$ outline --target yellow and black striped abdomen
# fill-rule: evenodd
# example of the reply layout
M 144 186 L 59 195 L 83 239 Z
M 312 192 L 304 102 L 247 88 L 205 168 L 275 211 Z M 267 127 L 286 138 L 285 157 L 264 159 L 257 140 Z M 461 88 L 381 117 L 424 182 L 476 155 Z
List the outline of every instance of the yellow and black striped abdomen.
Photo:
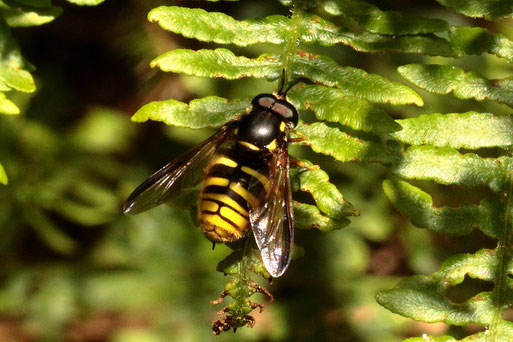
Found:
M 255 161 L 239 155 L 232 150 L 214 157 L 207 169 L 204 183 L 200 195 L 198 210 L 198 215 L 203 233 L 213 242 L 232 242 L 238 240 L 244 236 L 250 228 L 249 215 L 250 208 L 260 205 L 263 192 L 262 190 L 266 181 L 266 176 L 256 170 Z

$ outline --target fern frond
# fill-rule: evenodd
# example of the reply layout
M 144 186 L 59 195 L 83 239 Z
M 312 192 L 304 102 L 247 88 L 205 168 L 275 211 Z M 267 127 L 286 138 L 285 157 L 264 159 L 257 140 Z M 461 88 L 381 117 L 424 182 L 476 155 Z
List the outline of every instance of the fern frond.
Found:
M 478 18 L 484 18 L 488 20 L 496 20 L 504 18 L 509 18 L 513 17 L 513 4 L 508 0 L 468 0 L 464 1 L 454 0 L 436 0 L 441 4 L 469 17 Z
M 478 55 L 484 53 L 488 53 L 507 60 L 508 62 L 513 63 L 513 41 L 509 39 L 504 35 L 499 33 L 491 34 L 488 30 L 477 27 L 453 27 L 449 32 L 450 41 L 453 46 L 466 54 L 473 55 Z
M 509 116 L 503 115 L 497 115 L 489 113 L 468 112 L 464 113 L 438 114 L 422 115 L 416 118 L 396 120 L 402 126 L 402 130 L 392 133 L 391 136 L 403 143 L 411 145 L 430 145 L 438 147 L 448 146 L 456 149 L 461 148 L 472 150 L 476 149 L 496 147 L 508 148 L 513 145 L 513 131 L 512 133 L 513 121 Z
M 431 180 L 441 184 L 453 184 L 465 186 L 479 186 L 484 185 L 497 192 L 502 191 L 507 191 L 509 184 L 509 171 L 513 165 L 513 158 L 508 156 L 504 156 L 497 158 L 483 158 L 476 154 L 471 153 L 463 154 L 452 148 L 446 147 L 437 148 L 429 145 L 423 146 L 412 146 L 406 150 L 402 160 L 396 164 L 392 166 L 392 171 L 402 177 L 408 179 Z
M 384 110 L 370 104 L 366 100 L 347 94 L 340 89 L 317 85 L 298 85 L 292 89 L 288 94 L 288 98 L 295 104 L 297 109 L 304 110 L 308 109 L 313 111 L 319 120 L 325 120 L 331 122 L 336 122 L 350 127 L 356 130 L 361 130 L 366 132 L 383 133 L 388 133 L 400 130 L 401 126 L 394 121 Z
M 384 180 L 383 184 L 383 188 L 386 195 L 397 210 L 410 219 L 415 226 L 422 228 L 426 228 L 434 232 L 456 236 L 465 235 L 471 233 L 474 229 L 478 228 L 486 235 L 492 238 L 497 239 L 500 235 L 500 229 L 504 226 L 503 215 L 505 209 L 504 204 L 498 198 L 490 197 L 481 200 L 478 205 L 462 205 L 457 208 L 447 207 L 435 207 L 432 197 L 421 189 L 403 181 Z
M 341 15 L 356 20 L 366 31 L 384 35 L 412 35 L 433 33 L 445 31 L 449 29 L 449 25 L 446 21 L 439 19 L 433 19 L 416 16 L 396 11 L 382 11 L 376 6 L 363 1 L 351 0 L 330 0 L 328 1 L 321 1 L 321 7 L 328 13 L 336 16 Z
M 243 113 L 250 105 L 250 99 L 230 100 L 214 96 L 210 96 L 205 98 L 193 100 L 188 104 L 178 101 L 172 99 L 164 101 L 157 101 L 146 104 L 135 113 L 132 117 L 132 121 L 137 122 L 143 122 L 150 120 L 162 122 L 168 125 L 198 129 L 208 127 L 220 127 L 227 122 L 236 118 L 237 114 Z
M 487 99 L 494 100 L 498 102 L 513 106 L 513 77 L 509 77 L 501 80 L 489 80 L 474 72 L 466 72 L 458 67 L 443 65 L 429 65 L 411 64 L 409 65 L 401 66 L 398 70 L 402 76 L 420 88 L 436 94 L 446 94 L 453 92 L 456 97 L 463 99 L 475 99 L 481 101 Z

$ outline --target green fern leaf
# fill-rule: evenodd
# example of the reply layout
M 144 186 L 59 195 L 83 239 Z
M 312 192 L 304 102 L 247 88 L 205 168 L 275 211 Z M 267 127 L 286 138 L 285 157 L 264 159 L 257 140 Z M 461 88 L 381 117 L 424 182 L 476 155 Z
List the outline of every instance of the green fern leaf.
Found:
M 0 91 L 8 91 L 13 89 L 24 92 L 31 92 L 35 91 L 35 83 L 30 73 L 25 68 L 25 63 L 18 46 L 16 42 L 11 35 L 7 23 L 0 17 Z M 4 94 L 0 95 L 1 103 L 0 109 L 3 110 L 2 113 L 9 114 L 15 114 L 19 113 L 19 109 L 11 101 L 7 100 Z
M 397 53 L 420 54 L 433 56 L 456 57 L 462 57 L 461 52 L 452 44 L 446 40 L 433 35 L 417 36 L 385 36 L 366 32 L 360 34 L 346 33 L 337 37 L 337 43 L 341 43 L 350 46 L 357 51 L 373 53 L 383 53 L 388 52 Z M 331 45 L 336 42 L 319 42 L 324 45 Z
M 332 23 L 312 14 L 303 13 L 300 17 L 302 24 L 299 35 L 300 40 L 306 43 L 312 43 L 317 42 L 324 46 L 329 46 L 337 44 L 343 44 L 348 45 L 358 51 L 375 53 L 382 52 L 407 53 L 423 54 L 437 56 L 457 57 L 460 56 L 459 52 L 446 40 L 433 35 L 405 36 L 389 36 L 366 32 L 358 34 L 343 31 L 338 27 Z
M 466 54 L 477 55 L 484 53 L 492 54 L 505 59 L 512 63 L 513 63 L 513 41 L 510 40 L 505 36 L 501 34 L 491 34 L 485 29 L 477 27 L 459 27 L 455 28 L 452 28 L 449 32 L 451 43 Z
M 305 230 L 310 229 L 318 229 L 325 232 L 341 229 L 349 225 L 350 221 L 346 218 L 335 220 L 321 214 L 319 210 L 316 206 L 298 202 L 294 201 L 293 205 L 294 211 L 294 227 L 297 229 L 301 229 Z
M 366 99 L 373 102 L 400 104 L 407 104 L 411 103 L 419 105 L 423 104 L 421 97 L 411 89 L 401 84 L 390 81 L 378 75 L 369 74 L 362 70 L 351 67 L 342 67 L 330 58 L 311 54 L 301 53 L 293 61 L 292 70 L 299 78 L 307 75 L 311 80 L 330 86 L 339 86 L 344 93 Z M 204 77 L 222 77 L 228 79 L 236 79 L 244 77 L 265 77 L 271 80 L 278 78 L 281 74 L 282 68 L 281 55 L 262 55 L 255 59 L 235 55 L 229 50 L 220 48 L 213 50 L 201 50 L 195 51 L 183 49 L 172 50 L 158 57 L 151 62 L 151 67 L 158 67 L 164 71 L 179 73 Z
M 234 44 L 238 46 L 244 46 L 261 43 L 283 44 L 287 38 L 290 30 L 293 25 L 290 18 L 278 15 L 269 16 L 261 19 L 237 20 L 227 14 L 216 12 L 208 12 L 202 9 L 188 8 L 172 6 L 161 6 L 151 11 L 148 17 L 150 21 L 156 22 L 163 28 L 169 31 L 202 41 L 224 44 Z M 301 25 L 298 29 L 298 40 L 307 43 L 313 43 L 317 42 L 325 46 L 335 45 L 340 43 L 350 46 L 359 51 L 372 52 L 381 52 L 390 51 L 400 53 L 419 53 L 431 55 L 457 57 L 458 53 L 448 41 L 434 36 L 415 36 L 399 37 L 383 36 L 370 33 L 356 34 L 344 32 L 335 25 L 315 15 L 302 13 L 299 18 Z
M 392 289 L 378 293 L 377 298 L 378 302 L 392 311 L 414 319 L 432 323 L 439 322 L 455 325 L 467 325 L 473 323 L 489 327 L 493 326 L 489 339 L 496 341 L 510 341 L 513 337 L 513 323 L 494 318 L 495 306 L 493 292 L 482 292 L 462 303 L 455 303 L 449 300 L 445 294 L 448 288 L 462 283 L 466 276 L 490 282 L 498 282 L 497 275 L 501 273 L 499 260 L 495 252 L 491 250 L 481 250 L 474 254 L 464 254 L 453 257 L 444 262 L 440 270 L 430 276 L 416 276 L 405 279 Z M 505 294 L 500 306 L 499 310 L 505 309 L 511 305 L 511 295 Z M 484 337 L 481 333 L 475 336 L 469 337 L 468 341 L 480 340 Z
M 308 169 L 308 167 L 312 167 L 312 163 L 303 159 L 302 162 L 306 168 L 291 168 L 291 177 L 297 178 L 299 190 L 310 193 L 315 201 L 318 208 L 331 219 L 338 220 L 344 217 L 358 215 L 358 213 L 351 203 L 347 202 L 336 186 L 329 182 L 329 177 L 327 173 L 319 168 L 313 169 Z
M 212 96 L 204 98 L 192 100 L 189 104 L 174 100 L 160 101 L 152 102 L 143 106 L 132 117 L 132 121 L 137 122 L 144 122 L 148 120 L 159 121 L 169 125 L 192 128 L 219 127 L 236 118 L 238 114 L 243 113 L 250 105 L 250 99 L 234 100 L 229 100 L 219 97 Z
M 60 7 L 52 6 L 50 1 L 46 2 L 36 1 L 19 1 L 16 3 L 12 3 L 4 2 L 0 3 L 0 14 L 6 21 L 10 27 L 24 27 L 41 25 L 52 21 L 62 13 L 62 9 Z
M 376 74 L 369 74 L 362 70 L 352 67 L 342 67 L 330 58 L 306 53 L 300 53 L 297 58 L 293 61 L 292 70 L 298 77 L 307 75 L 312 80 L 328 86 L 335 86 L 341 88 L 344 93 L 369 100 L 370 102 L 398 104 L 415 104 L 419 106 L 423 106 L 423 101 L 421 97 L 411 89 L 401 84 L 390 81 Z
M 455 148 L 475 149 L 491 147 L 500 147 L 507 148 L 513 145 L 513 121 L 509 116 L 486 113 L 469 112 L 460 114 L 437 114 L 423 115 L 415 118 L 396 120 L 402 126 L 402 130 L 392 133 L 391 136 L 404 143 L 412 145 L 420 145 L 427 144 L 439 147 L 449 146 Z
M 65 0 L 73 4 L 83 6 L 94 6 L 102 3 L 106 0 Z
M 6 95 L 4 93 L 0 92 L 0 113 L 4 114 L 8 114 L 12 115 L 19 114 L 20 112 L 19 108 L 11 101 L 7 99 Z
M 513 107 L 513 77 L 500 80 L 489 80 L 473 72 L 466 73 L 461 69 L 453 66 L 437 65 L 430 65 L 410 64 L 398 68 L 400 74 L 409 81 L 421 88 L 436 94 L 447 94 L 452 91 L 456 97 L 463 99 L 468 99 L 472 98 L 481 101 L 485 99 L 495 100 Z
M 182 35 L 188 38 L 194 38 L 201 41 L 212 42 L 223 44 L 228 44 L 232 43 L 238 46 L 245 46 L 258 43 L 267 43 L 280 44 L 284 42 L 290 19 L 284 16 L 276 15 L 261 19 L 256 19 L 241 21 L 236 20 L 227 14 L 216 12 L 208 12 L 202 9 L 195 9 L 172 6 L 162 6 L 152 10 L 148 15 L 148 19 L 153 22 L 157 22 L 163 29 Z
M 197 51 L 182 49 L 178 49 L 170 51 L 154 59 L 151 63 L 151 67 L 158 67 L 164 71 L 179 73 L 204 77 L 220 77 L 228 79 L 236 79 L 244 77 L 251 77 L 277 79 L 281 74 L 281 62 L 279 56 L 271 55 L 262 55 L 255 59 L 235 55 L 230 50 L 219 48 L 220 49 L 210 50 L 205 49 Z
M 322 1 L 321 5 L 324 10 L 332 15 L 340 15 L 357 20 L 364 29 L 371 32 L 386 35 L 411 35 L 432 33 L 446 31 L 449 29 L 448 23 L 443 20 L 437 19 L 430 19 L 422 17 L 405 14 L 395 11 L 382 11 L 377 7 L 364 1 L 330 0 L 328 1 Z M 401 26 L 396 24 L 401 22 Z
M 392 166 L 392 170 L 398 175 L 407 179 L 432 180 L 441 184 L 454 184 L 466 186 L 487 186 L 494 191 L 506 191 L 509 185 L 509 171 L 513 165 L 513 158 L 505 156 L 496 159 L 490 158 L 483 158 L 475 154 L 461 154 L 456 150 L 448 147 L 438 148 L 426 145 L 427 146 L 413 146 L 407 149 L 402 160 L 396 164 Z
M 389 164 L 396 160 L 396 157 L 389 152 L 383 144 L 371 141 L 366 141 L 343 132 L 337 128 L 330 127 L 323 123 L 319 122 L 308 124 L 300 122 L 296 130 L 308 138 L 305 144 L 311 147 L 314 152 L 325 154 L 331 156 L 340 161 L 345 162 L 351 161 L 380 162 L 385 164 Z
M 490 20 L 497 20 L 503 18 L 509 18 L 513 17 L 513 3 L 509 0 L 467 0 L 463 1 L 459 0 L 436 0 L 441 4 L 467 16 L 477 18 L 484 18 Z
M 383 183 L 383 188 L 386 195 L 397 210 L 406 217 L 409 218 L 414 225 L 421 228 L 426 228 L 434 232 L 452 235 L 465 235 L 471 233 L 474 228 L 478 228 L 489 237 L 497 239 L 501 234 L 500 228 L 504 226 L 503 214 L 504 212 L 504 204 L 497 199 L 492 197 L 484 199 L 477 205 L 462 205 L 457 208 L 446 207 L 438 208 L 434 207 L 432 197 L 420 189 L 403 181 L 397 181 L 385 180 Z
M 0 183 L 6 185 L 8 182 L 8 178 L 4 168 L 3 167 L 1 163 L 0 165 Z
M 292 89 L 287 95 L 290 100 L 295 104 L 297 109 L 309 109 L 313 111 L 318 119 L 333 122 L 337 122 L 357 130 L 362 130 L 367 132 L 382 133 L 388 133 L 398 131 L 401 127 L 385 111 L 370 104 L 365 100 L 349 95 L 338 89 L 317 85 L 306 86 L 302 85 L 298 85 Z

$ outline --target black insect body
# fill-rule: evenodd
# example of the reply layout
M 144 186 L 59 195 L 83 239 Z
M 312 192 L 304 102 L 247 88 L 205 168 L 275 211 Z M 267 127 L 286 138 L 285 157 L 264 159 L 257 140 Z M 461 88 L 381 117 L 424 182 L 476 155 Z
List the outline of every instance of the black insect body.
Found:
M 280 277 L 289 266 L 294 236 L 287 133 L 298 124 L 298 113 L 294 106 L 284 99 L 284 95 L 262 94 L 253 98 L 251 111 L 239 120 L 230 122 L 221 128 L 217 133 L 183 156 L 169 163 L 150 177 L 133 191 L 125 203 L 123 211 L 127 214 L 134 214 L 147 210 L 167 201 L 184 189 L 195 185 L 204 180 L 201 190 L 198 208 L 198 216 L 203 233 L 213 242 L 234 242 L 245 236 L 251 227 L 262 256 L 266 268 L 273 277 Z

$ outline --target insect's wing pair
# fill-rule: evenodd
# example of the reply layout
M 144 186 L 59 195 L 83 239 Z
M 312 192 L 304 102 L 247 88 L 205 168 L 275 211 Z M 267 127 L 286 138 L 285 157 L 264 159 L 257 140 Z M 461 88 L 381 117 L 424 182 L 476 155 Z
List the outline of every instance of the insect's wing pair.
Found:
M 290 264 L 294 238 L 294 226 L 290 179 L 289 174 L 289 160 L 287 147 L 284 143 L 283 146 L 274 150 L 272 160 L 268 169 L 268 183 L 263 188 L 268 190 L 263 195 L 265 199 L 262 205 L 250 211 L 249 215 L 252 228 L 258 246 L 261 252 L 263 262 L 269 273 L 274 277 L 278 277 L 282 275 Z M 250 182 L 250 192 L 252 185 Z
M 250 208 L 250 222 L 266 268 L 273 277 L 280 277 L 289 266 L 293 242 L 293 220 L 291 192 L 289 176 L 289 164 L 287 147 L 285 143 L 274 151 L 271 162 L 263 173 L 267 175 L 268 182 L 265 186 L 268 191 L 257 196 L 263 198 L 262 205 L 256 208 Z M 125 203 L 123 209 L 125 214 L 136 214 L 150 209 L 170 200 L 183 189 L 197 185 L 203 178 L 205 169 L 211 157 L 225 141 L 231 140 L 237 123 L 232 123 L 225 126 L 218 132 L 189 152 L 167 164 L 151 176 L 134 190 Z M 253 186 L 250 184 L 250 192 Z M 259 181 L 255 179 L 255 184 Z

